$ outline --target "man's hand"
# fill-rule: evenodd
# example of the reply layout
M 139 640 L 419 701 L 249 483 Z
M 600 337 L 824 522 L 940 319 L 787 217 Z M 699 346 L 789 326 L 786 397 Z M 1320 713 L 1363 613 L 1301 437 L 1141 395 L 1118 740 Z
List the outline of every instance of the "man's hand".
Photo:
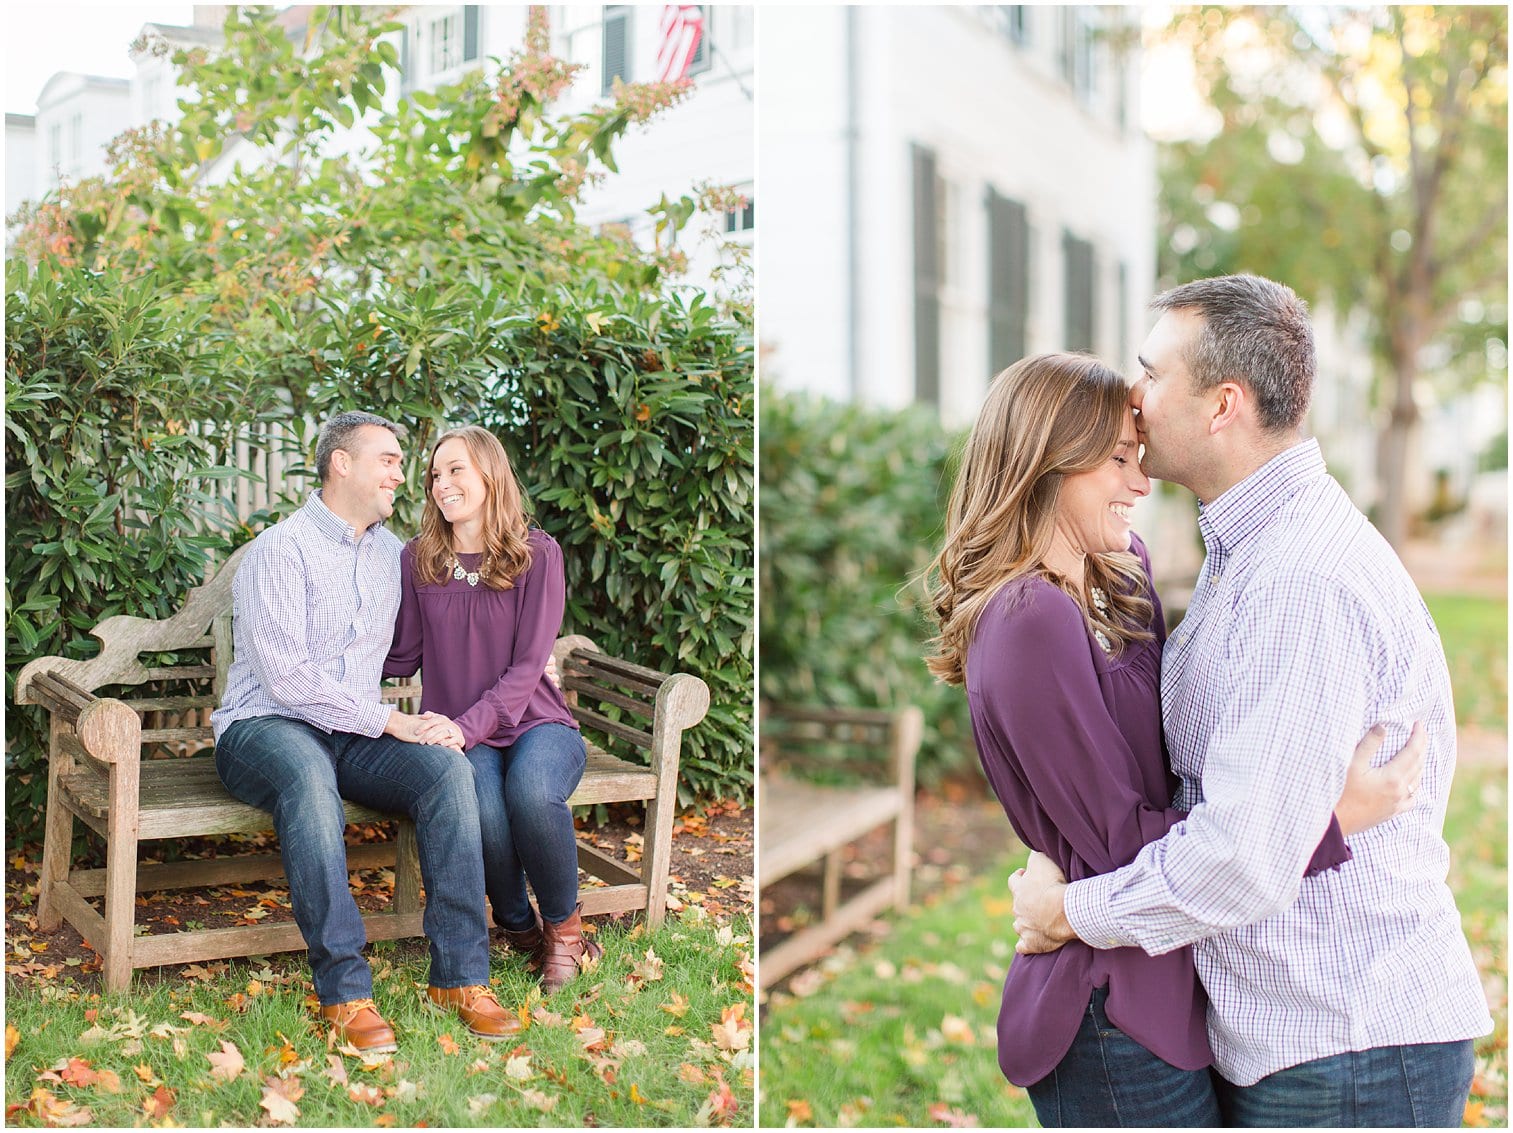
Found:
M 447 717 L 438 713 L 428 712 L 418 715 L 408 714 L 395 710 L 391 714 L 383 732 L 405 742 L 430 744 L 451 747 L 460 752 L 464 749 L 461 729 Z
M 1068 884 L 1059 869 L 1046 855 L 1032 851 L 1026 867 L 1011 874 L 1008 883 L 1013 899 L 1015 917 L 1014 928 L 1019 937 L 1015 952 L 1023 954 L 1044 953 L 1054 951 L 1076 937 L 1064 914 L 1064 894 Z
M 1372 728 L 1357 746 L 1348 769 L 1345 788 L 1335 810 L 1342 832 L 1349 836 L 1409 811 L 1415 806 L 1427 752 L 1427 736 L 1423 723 L 1415 722 L 1406 745 L 1387 763 L 1377 768 L 1371 767 L 1371 759 L 1383 742 L 1385 730 L 1380 724 Z

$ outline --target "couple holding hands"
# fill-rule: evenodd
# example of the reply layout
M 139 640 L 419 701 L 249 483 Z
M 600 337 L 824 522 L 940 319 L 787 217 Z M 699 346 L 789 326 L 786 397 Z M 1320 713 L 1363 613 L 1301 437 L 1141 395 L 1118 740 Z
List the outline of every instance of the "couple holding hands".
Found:
M 476 425 L 445 432 L 431 449 L 420 534 L 405 545 L 385 527 L 402 475 L 401 427 L 372 413 L 346 412 L 324 423 L 316 446 L 318 488 L 299 511 L 259 534 L 234 580 L 234 656 L 221 704 L 213 716 L 216 769 L 231 795 L 273 814 L 297 923 L 307 943 L 320 1014 L 342 1041 L 367 1054 L 396 1050 L 396 1036 L 375 1005 L 362 921 L 348 883 L 342 799 L 409 816 L 416 826 L 431 961 L 427 1001 L 440 1010 L 455 1012 L 474 1035 L 494 1040 L 523 1028 L 490 992 L 485 894 L 510 946 L 528 955 L 551 992 L 601 952 L 581 934 L 575 835 L 568 801 L 583 774 L 587 754 L 577 726 L 547 669 L 565 609 L 565 574 L 559 544 L 529 523 L 527 505 L 499 439 Z M 425 675 L 420 715 L 410 715 L 380 701 L 381 678 L 412 676 L 421 667 Z M 541 911 L 528 902 L 527 877 Z

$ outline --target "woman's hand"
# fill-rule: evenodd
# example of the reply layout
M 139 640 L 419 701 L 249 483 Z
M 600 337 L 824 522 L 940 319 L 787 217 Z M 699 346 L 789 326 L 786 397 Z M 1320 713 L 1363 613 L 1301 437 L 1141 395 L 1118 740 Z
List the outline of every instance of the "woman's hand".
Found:
M 1379 724 L 1372 728 L 1356 747 L 1348 771 L 1344 791 L 1334 811 L 1343 833 L 1350 836 L 1411 810 L 1416 804 L 1427 751 L 1427 734 L 1421 722 L 1414 722 L 1407 745 L 1385 765 L 1373 768 L 1370 761 L 1383 742 L 1386 730 Z
M 460 752 L 464 750 L 465 742 L 461 728 L 447 716 L 433 712 L 426 712 L 417 718 L 421 721 L 416 742 L 441 746 L 450 747 Z

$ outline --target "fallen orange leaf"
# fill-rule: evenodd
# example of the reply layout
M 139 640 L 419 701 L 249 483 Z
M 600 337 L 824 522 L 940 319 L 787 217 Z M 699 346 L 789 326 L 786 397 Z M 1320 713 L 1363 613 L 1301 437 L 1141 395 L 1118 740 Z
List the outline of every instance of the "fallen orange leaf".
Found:
M 144 1103 L 144 1111 L 149 1118 L 160 1119 L 165 1118 L 176 1102 L 176 1094 L 165 1085 L 160 1084 L 151 1096 Z

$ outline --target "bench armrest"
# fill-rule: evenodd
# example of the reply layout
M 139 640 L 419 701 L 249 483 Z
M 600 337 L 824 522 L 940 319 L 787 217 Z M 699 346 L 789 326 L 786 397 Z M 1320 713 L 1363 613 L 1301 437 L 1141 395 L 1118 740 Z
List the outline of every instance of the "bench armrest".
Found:
M 86 752 L 100 762 L 110 764 L 140 762 L 142 723 L 139 713 L 118 699 L 98 697 L 51 669 L 34 669 L 29 665 L 17 681 L 16 702 L 24 704 L 37 704 L 45 708 L 57 719 L 73 728 Z

